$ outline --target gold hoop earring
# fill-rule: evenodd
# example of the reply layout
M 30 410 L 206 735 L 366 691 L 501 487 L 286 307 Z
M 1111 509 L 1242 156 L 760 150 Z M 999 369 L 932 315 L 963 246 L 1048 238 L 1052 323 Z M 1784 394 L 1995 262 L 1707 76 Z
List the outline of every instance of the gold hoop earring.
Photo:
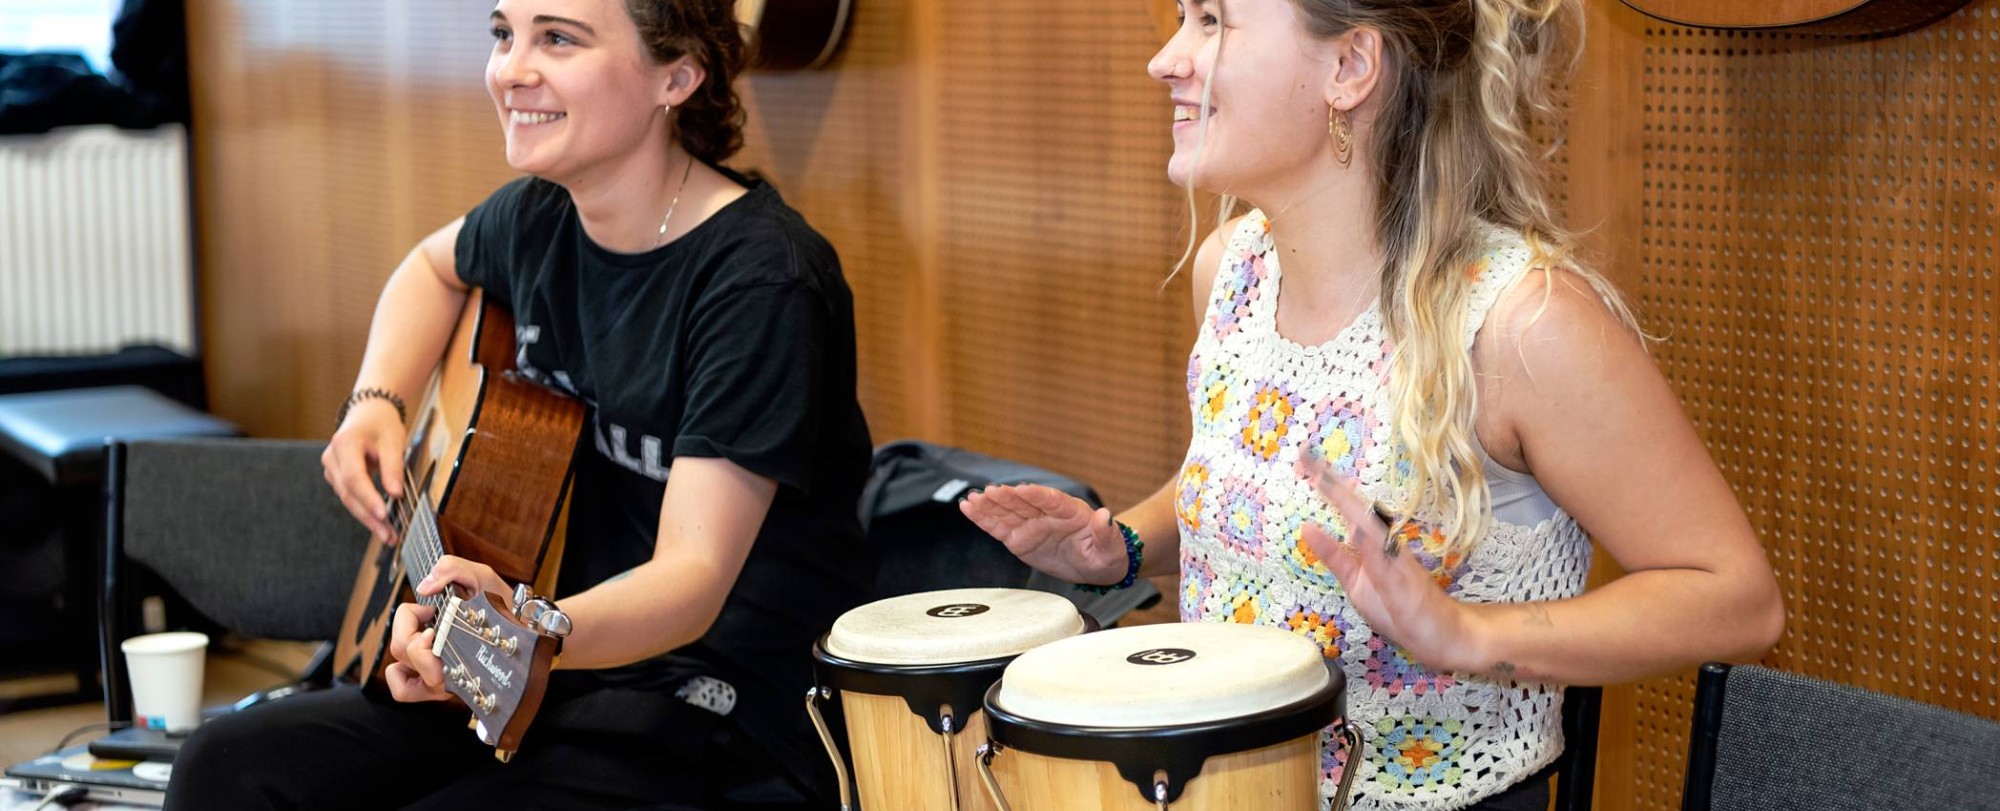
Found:
M 1328 132 L 1334 144 L 1336 161 L 1344 168 L 1350 167 L 1353 155 L 1353 134 L 1349 117 L 1345 112 L 1330 106 L 1329 111 Z

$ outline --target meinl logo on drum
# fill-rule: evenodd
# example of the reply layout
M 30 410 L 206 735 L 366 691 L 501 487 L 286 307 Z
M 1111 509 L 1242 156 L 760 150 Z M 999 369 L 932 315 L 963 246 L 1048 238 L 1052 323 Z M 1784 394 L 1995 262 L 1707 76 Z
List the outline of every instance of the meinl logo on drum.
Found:
M 1126 658 L 1126 662 L 1138 665 L 1167 665 L 1176 664 L 1190 660 L 1196 657 L 1196 652 L 1188 649 L 1162 648 L 1143 651 L 1131 655 Z
M 985 613 L 990 610 L 989 606 L 981 604 L 969 604 L 953 604 L 935 607 L 925 612 L 929 616 L 943 618 L 959 618 L 973 616 Z

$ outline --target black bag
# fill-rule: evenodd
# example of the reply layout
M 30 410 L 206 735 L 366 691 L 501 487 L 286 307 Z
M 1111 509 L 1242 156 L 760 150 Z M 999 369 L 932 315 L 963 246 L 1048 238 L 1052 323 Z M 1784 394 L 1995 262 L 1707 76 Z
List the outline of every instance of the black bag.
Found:
M 868 552 L 877 569 L 875 599 L 930 590 L 981 587 L 1027 588 L 1060 594 L 1108 628 L 1127 612 L 1156 602 L 1160 592 L 1143 578 L 1129 588 L 1100 595 L 1079 591 L 1073 585 L 1032 569 L 960 513 L 956 503 L 972 490 L 995 484 L 1041 484 L 1069 494 L 1098 507 L 1102 501 L 1091 487 L 1068 477 L 1037 467 L 913 439 L 884 444 L 875 450 L 871 477 L 861 494 L 859 516 L 867 538 Z

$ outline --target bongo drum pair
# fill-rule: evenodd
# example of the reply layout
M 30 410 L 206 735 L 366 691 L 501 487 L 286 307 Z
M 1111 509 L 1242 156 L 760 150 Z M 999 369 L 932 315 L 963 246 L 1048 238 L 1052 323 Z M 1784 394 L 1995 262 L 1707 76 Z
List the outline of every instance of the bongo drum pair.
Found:
M 1337 722 L 1349 757 L 1332 807 L 1344 809 L 1362 739 L 1359 726 L 1345 721 L 1344 674 L 1314 644 L 1281 629 L 1227 624 L 1168 624 L 1093 632 L 1068 601 L 1056 595 L 1009 589 L 973 589 L 910 595 L 863 606 L 842 617 L 814 651 L 822 684 L 806 702 L 840 778 L 842 809 L 854 809 L 846 767 L 819 707 L 838 693 L 846 716 L 861 808 L 873 811 L 949 809 L 989 811 L 1112 811 L 1177 808 L 1210 811 L 1319 811 L 1320 732 Z

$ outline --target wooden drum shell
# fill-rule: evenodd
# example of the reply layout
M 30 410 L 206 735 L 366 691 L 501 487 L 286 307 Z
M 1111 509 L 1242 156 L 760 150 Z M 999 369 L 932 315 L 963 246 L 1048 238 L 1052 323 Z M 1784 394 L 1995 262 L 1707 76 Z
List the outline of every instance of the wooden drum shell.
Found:
M 975 706 L 971 716 L 962 716 L 961 728 L 954 733 L 952 762 L 947 764 L 943 736 L 929 728 L 924 718 L 914 713 L 904 698 L 840 690 L 834 694 L 842 704 L 852 756 L 851 765 L 862 809 L 926 809 L 970 811 L 997 811 L 980 781 L 974 761 L 976 747 L 987 740 L 986 715 Z M 954 805 L 951 794 L 954 782 L 960 803 Z
M 1316 732 L 1276 745 L 1211 757 L 1171 807 L 1177 811 L 1320 811 L 1320 738 Z M 1005 749 L 992 760 L 991 769 L 1012 811 L 1155 811 L 1157 804 L 1149 801 L 1111 763 L 1046 756 L 1017 749 Z

